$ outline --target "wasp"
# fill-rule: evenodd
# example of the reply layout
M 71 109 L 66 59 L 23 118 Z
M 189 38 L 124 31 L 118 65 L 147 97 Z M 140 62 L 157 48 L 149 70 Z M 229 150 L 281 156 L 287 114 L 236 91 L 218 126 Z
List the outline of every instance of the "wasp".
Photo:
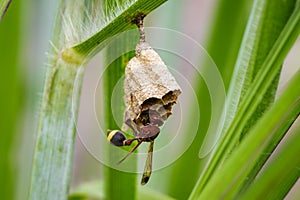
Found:
M 161 110 L 164 110 L 162 104 L 158 110 L 150 108 L 141 112 L 134 120 L 128 119 L 124 122 L 132 131 L 135 137 L 131 139 L 127 139 L 123 132 L 116 130 L 108 130 L 107 137 L 108 141 L 112 144 L 116 146 L 129 146 L 134 142 L 132 141 L 137 141 L 137 144 L 130 150 L 126 156 L 121 159 L 118 163 L 120 164 L 122 162 L 130 155 L 139 147 L 141 143 L 146 142 L 150 143 L 147 157 L 141 181 L 141 184 L 144 185 L 148 182 L 152 172 L 152 162 L 154 143 L 155 138 L 159 135 L 160 131 L 159 125 L 161 127 L 166 119 L 166 115 L 161 115 Z

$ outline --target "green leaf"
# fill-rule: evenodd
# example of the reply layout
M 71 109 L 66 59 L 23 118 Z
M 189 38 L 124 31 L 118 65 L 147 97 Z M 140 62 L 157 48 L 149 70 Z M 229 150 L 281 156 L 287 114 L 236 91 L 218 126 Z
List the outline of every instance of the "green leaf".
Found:
M 249 173 L 257 163 L 263 154 L 270 151 L 270 147 L 275 148 L 274 143 L 274 138 L 282 138 L 286 132 L 286 127 L 289 127 L 300 113 L 300 89 L 299 85 L 300 79 L 300 69 L 298 71 L 289 83 L 286 89 L 274 104 L 250 131 L 249 133 L 220 169 L 213 176 L 199 196 L 199 199 L 218 199 L 222 197 L 222 199 L 232 199 L 236 195 L 244 180 L 246 180 Z M 287 156 L 288 161 L 298 155 L 295 151 L 295 147 L 291 147 Z M 272 178 L 276 178 L 281 173 L 286 173 L 281 171 L 280 173 L 274 174 L 265 181 L 270 182 Z M 297 179 L 299 173 L 293 173 L 291 177 L 284 177 L 290 180 L 290 178 Z M 279 163 L 274 166 L 278 172 L 279 168 L 283 170 L 282 166 L 278 167 Z M 299 157 L 293 162 L 299 163 Z M 269 190 L 265 190 L 265 192 L 270 192 Z M 269 168 L 273 168 L 271 164 Z M 262 186 L 267 188 L 267 185 Z M 237 199 L 241 199 L 238 196 Z M 218 190 L 215 189 L 217 186 Z M 256 193 L 256 191 L 251 194 Z
M 16 160 L 14 144 L 16 144 L 15 140 L 19 138 L 19 129 L 18 127 L 20 110 L 23 102 L 22 93 L 22 89 L 20 79 L 20 35 L 21 33 L 19 24 L 21 16 L 20 1 L 11 6 L 14 12 L 10 12 L 0 23 L 0 45 L 2 49 L 0 56 L 1 63 L 0 72 L 0 89 L 1 93 L 0 104 L 0 108 L 1 112 L 0 117 L 0 156 L 1 160 L 0 169 L 0 188 L 1 198 L 6 199 L 14 199 L 15 193 L 16 175 L 15 171 L 16 167 Z M 4 2 L 3 0 L 1 3 L 1 7 Z
M 267 163 L 265 167 L 259 175 L 250 186 L 246 192 L 239 197 L 239 199 L 264 199 L 268 200 L 277 199 L 283 199 L 286 195 L 291 189 L 300 176 L 300 172 L 299 168 L 300 164 L 300 159 L 299 155 L 300 149 L 299 142 L 300 144 L 300 130 L 298 126 L 297 129 L 290 132 L 287 139 L 284 143 L 279 149 L 278 153 L 276 153 L 274 157 L 272 157 L 271 161 Z
M 115 40 L 110 44 L 106 50 L 106 57 L 105 61 L 108 66 L 103 74 L 104 80 L 104 94 L 103 96 L 105 112 L 105 130 L 109 129 L 112 130 L 121 130 L 121 128 L 116 122 L 114 118 L 113 111 L 122 119 L 124 111 L 124 107 L 123 98 L 117 99 L 111 99 L 114 97 L 112 95 L 117 83 L 123 78 L 126 65 L 131 58 L 133 57 L 135 52 L 130 50 L 134 49 L 138 41 L 137 35 L 128 35 L 133 32 L 129 32 L 129 34 L 122 34 L 122 37 Z M 137 185 L 136 174 L 134 173 L 123 172 L 105 165 L 104 171 L 106 196 L 107 199 L 136 199 L 136 191 Z M 118 160 L 121 160 L 124 155 L 121 155 L 115 151 L 115 146 L 111 145 L 107 148 L 102 150 L 107 153 L 109 158 L 109 164 L 113 167 Z M 136 164 L 137 160 L 132 158 L 129 163 L 133 171 L 137 168 Z M 116 91 L 120 94 L 118 95 L 123 97 L 123 90 L 121 91 Z M 128 52 L 124 54 L 120 52 Z M 113 63 L 109 63 L 112 59 Z M 121 54 L 121 56 L 117 56 Z M 122 163 L 121 165 L 126 163 Z
M 119 14 L 112 18 L 108 23 L 103 26 L 101 30 L 86 40 L 70 48 L 66 49 L 62 55 L 66 58 L 71 58 L 71 61 L 75 56 L 75 62 L 77 58 L 78 59 L 83 58 L 89 59 L 101 50 L 107 43 L 109 38 L 119 33 L 134 27 L 132 22 L 141 15 L 146 15 L 156 8 L 168 0 L 158 0 L 154 1 L 144 0 L 137 0 L 135 1 L 124 1 L 126 6 L 122 11 L 116 11 L 121 14 Z
M 6 12 L 9 7 L 12 0 L 1 0 L 0 3 L 0 19 L 1 21 L 4 16 Z

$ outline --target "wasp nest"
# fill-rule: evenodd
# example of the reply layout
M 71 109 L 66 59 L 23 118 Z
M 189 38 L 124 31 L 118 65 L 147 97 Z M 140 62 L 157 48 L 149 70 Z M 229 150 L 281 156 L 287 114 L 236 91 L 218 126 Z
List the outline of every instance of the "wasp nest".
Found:
M 151 113 L 160 115 L 160 119 L 164 121 L 172 114 L 172 107 L 177 101 L 177 99 L 181 92 L 181 90 L 178 84 L 158 54 L 152 49 L 148 43 L 144 42 L 140 42 L 136 48 L 136 55 L 130 60 L 125 69 L 124 92 L 125 93 L 124 98 L 126 109 L 124 115 L 124 124 L 122 128 L 127 129 L 126 121 L 130 120 L 140 125 L 155 124 L 161 126 L 164 122 L 158 122 L 156 123 L 150 120 L 155 120 L 155 115 L 151 118 Z

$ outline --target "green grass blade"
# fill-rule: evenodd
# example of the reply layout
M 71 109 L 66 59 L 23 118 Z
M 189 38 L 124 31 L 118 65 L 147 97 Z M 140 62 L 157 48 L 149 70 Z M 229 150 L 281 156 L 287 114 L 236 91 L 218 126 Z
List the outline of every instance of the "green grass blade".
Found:
M 291 136 L 287 138 L 287 140 L 272 159 L 266 166 L 259 175 L 250 186 L 244 195 L 239 196 L 239 199 L 264 199 L 268 200 L 277 199 L 283 199 L 291 189 L 300 176 L 300 172 L 299 168 L 300 164 L 300 159 L 299 155 L 300 149 L 299 142 L 300 144 L 300 131 L 299 127 L 290 133 Z
M 0 3 L 0 21 L 1 21 L 10 5 L 10 4 L 12 0 L 1 0 Z
M 52 60 L 50 64 L 58 69 L 46 82 L 46 88 L 43 99 L 38 130 L 37 142 L 35 152 L 32 171 L 32 175 L 30 193 L 30 199 L 66 199 L 68 193 L 72 162 L 75 136 L 75 121 L 77 118 L 77 111 L 78 107 L 74 107 L 73 103 L 78 104 L 83 68 L 79 66 L 67 63 L 61 60 L 57 62 Z
M 277 75 L 285 57 L 299 34 L 299 24 L 300 16 L 299 7 L 296 7 L 293 12 L 289 20 L 268 55 L 256 77 L 246 93 L 244 98 L 241 103 L 240 108 L 237 113 L 230 127 L 226 133 L 223 139 L 221 139 L 212 156 L 210 162 L 208 166 L 204 171 L 197 184 L 194 191 L 191 196 L 192 197 L 198 196 L 205 186 L 219 165 L 223 161 L 227 154 L 228 150 L 232 149 L 239 139 L 240 135 L 248 121 L 255 111 L 261 100 L 263 96 L 272 83 L 272 82 Z
M 20 70 L 20 35 L 21 33 L 19 23 L 20 25 L 20 16 L 21 6 L 19 1 L 12 5 L 13 12 L 7 13 L 6 17 L 0 22 L 0 45 L 2 49 L 0 56 L 1 63 L 0 72 L 0 90 L 2 94 L 0 100 L 0 108 L 1 112 L 0 119 L 0 156 L 1 160 L 0 169 L 0 188 L 1 198 L 6 199 L 13 199 L 16 192 L 15 187 L 16 174 L 15 171 L 17 161 L 13 146 L 14 142 L 19 136 L 18 129 L 18 117 L 20 113 L 20 106 L 23 100 L 21 95 Z
M 118 14 L 102 27 L 101 30 L 86 40 L 70 48 L 66 49 L 63 55 L 66 58 L 73 60 L 74 54 L 76 58 L 84 57 L 82 58 L 91 58 L 103 48 L 107 43 L 102 43 L 107 39 L 119 33 L 134 27 L 132 21 L 137 17 L 142 14 L 146 15 L 156 8 L 168 0 L 158 0 L 154 1 L 144 0 L 136 0 L 134 1 L 128 1 L 129 3 L 125 4 L 124 10 L 118 11 Z
M 32 169 L 31 182 L 29 194 L 29 199 L 67 199 L 70 178 L 75 136 L 75 121 L 77 117 L 78 102 L 83 74 L 83 69 L 80 64 L 70 63 L 60 58 L 60 49 L 66 46 L 67 27 L 62 22 L 64 17 L 69 15 L 71 4 L 61 1 L 55 25 L 53 30 L 52 41 L 52 48 L 48 62 L 49 67 L 47 68 L 41 107 L 37 132 L 37 139 Z M 77 20 L 84 16 L 79 14 Z M 79 12 L 78 10 L 74 9 L 74 12 Z
M 124 75 L 125 68 L 127 63 L 134 55 L 134 51 L 129 50 L 135 49 L 135 45 L 139 42 L 138 41 L 137 35 L 132 35 L 126 34 L 126 35 L 112 42 L 112 44 L 109 44 L 106 53 L 106 62 L 110 60 L 115 60 L 111 63 L 106 63 L 107 67 L 104 73 L 104 93 L 103 97 L 105 104 L 104 103 L 105 113 L 105 125 L 106 129 L 115 130 L 121 130 L 121 128 L 116 122 L 114 118 L 113 113 L 112 107 L 114 107 L 115 112 L 122 118 L 124 111 L 124 103 L 122 98 L 116 100 L 112 99 L 112 95 L 114 90 L 117 83 Z M 104 172 L 105 184 L 106 198 L 111 200 L 116 199 L 136 199 L 136 191 L 138 183 L 136 179 L 137 177 L 135 173 L 130 173 L 119 171 L 115 169 L 105 165 Z M 118 159 L 120 160 L 123 156 L 115 152 L 113 148 L 117 148 L 111 145 L 108 149 L 103 150 L 108 154 L 109 162 L 112 166 L 115 165 Z M 130 159 L 132 170 L 136 169 L 137 159 Z M 120 52 L 128 52 L 115 59 L 116 55 L 120 55 Z M 117 92 L 123 94 L 123 91 L 119 91 Z M 135 32 L 138 33 L 138 30 Z
M 260 158 L 265 152 L 269 152 L 269 147 L 273 146 L 274 138 L 281 137 L 287 132 L 282 132 L 283 128 L 282 127 L 290 126 L 293 121 L 300 114 L 300 89 L 299 85 L 300 79 L 300 72 L 299 70 L 289 83 L 286 89 L 274 104 L 250 131 L 249 133 L 220 169 L 211 178 L 204 189 L 198 197 L 201 199 L 218 199 L 222 197 L 222 199 L 232 199 L 237 193 L 249 173 L 257 163 Z

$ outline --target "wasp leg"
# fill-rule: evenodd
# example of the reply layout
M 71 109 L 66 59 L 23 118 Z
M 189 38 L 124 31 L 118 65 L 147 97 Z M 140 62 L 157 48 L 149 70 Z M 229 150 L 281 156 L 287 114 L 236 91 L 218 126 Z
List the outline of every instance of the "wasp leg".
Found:
M 119 161 L 118 164 L 122 163 L 127 157 L 131 155 L 133 151 L 135 151 L 138 147 L 143 141 L 141 139 L 128 153 L 128 154 Z

